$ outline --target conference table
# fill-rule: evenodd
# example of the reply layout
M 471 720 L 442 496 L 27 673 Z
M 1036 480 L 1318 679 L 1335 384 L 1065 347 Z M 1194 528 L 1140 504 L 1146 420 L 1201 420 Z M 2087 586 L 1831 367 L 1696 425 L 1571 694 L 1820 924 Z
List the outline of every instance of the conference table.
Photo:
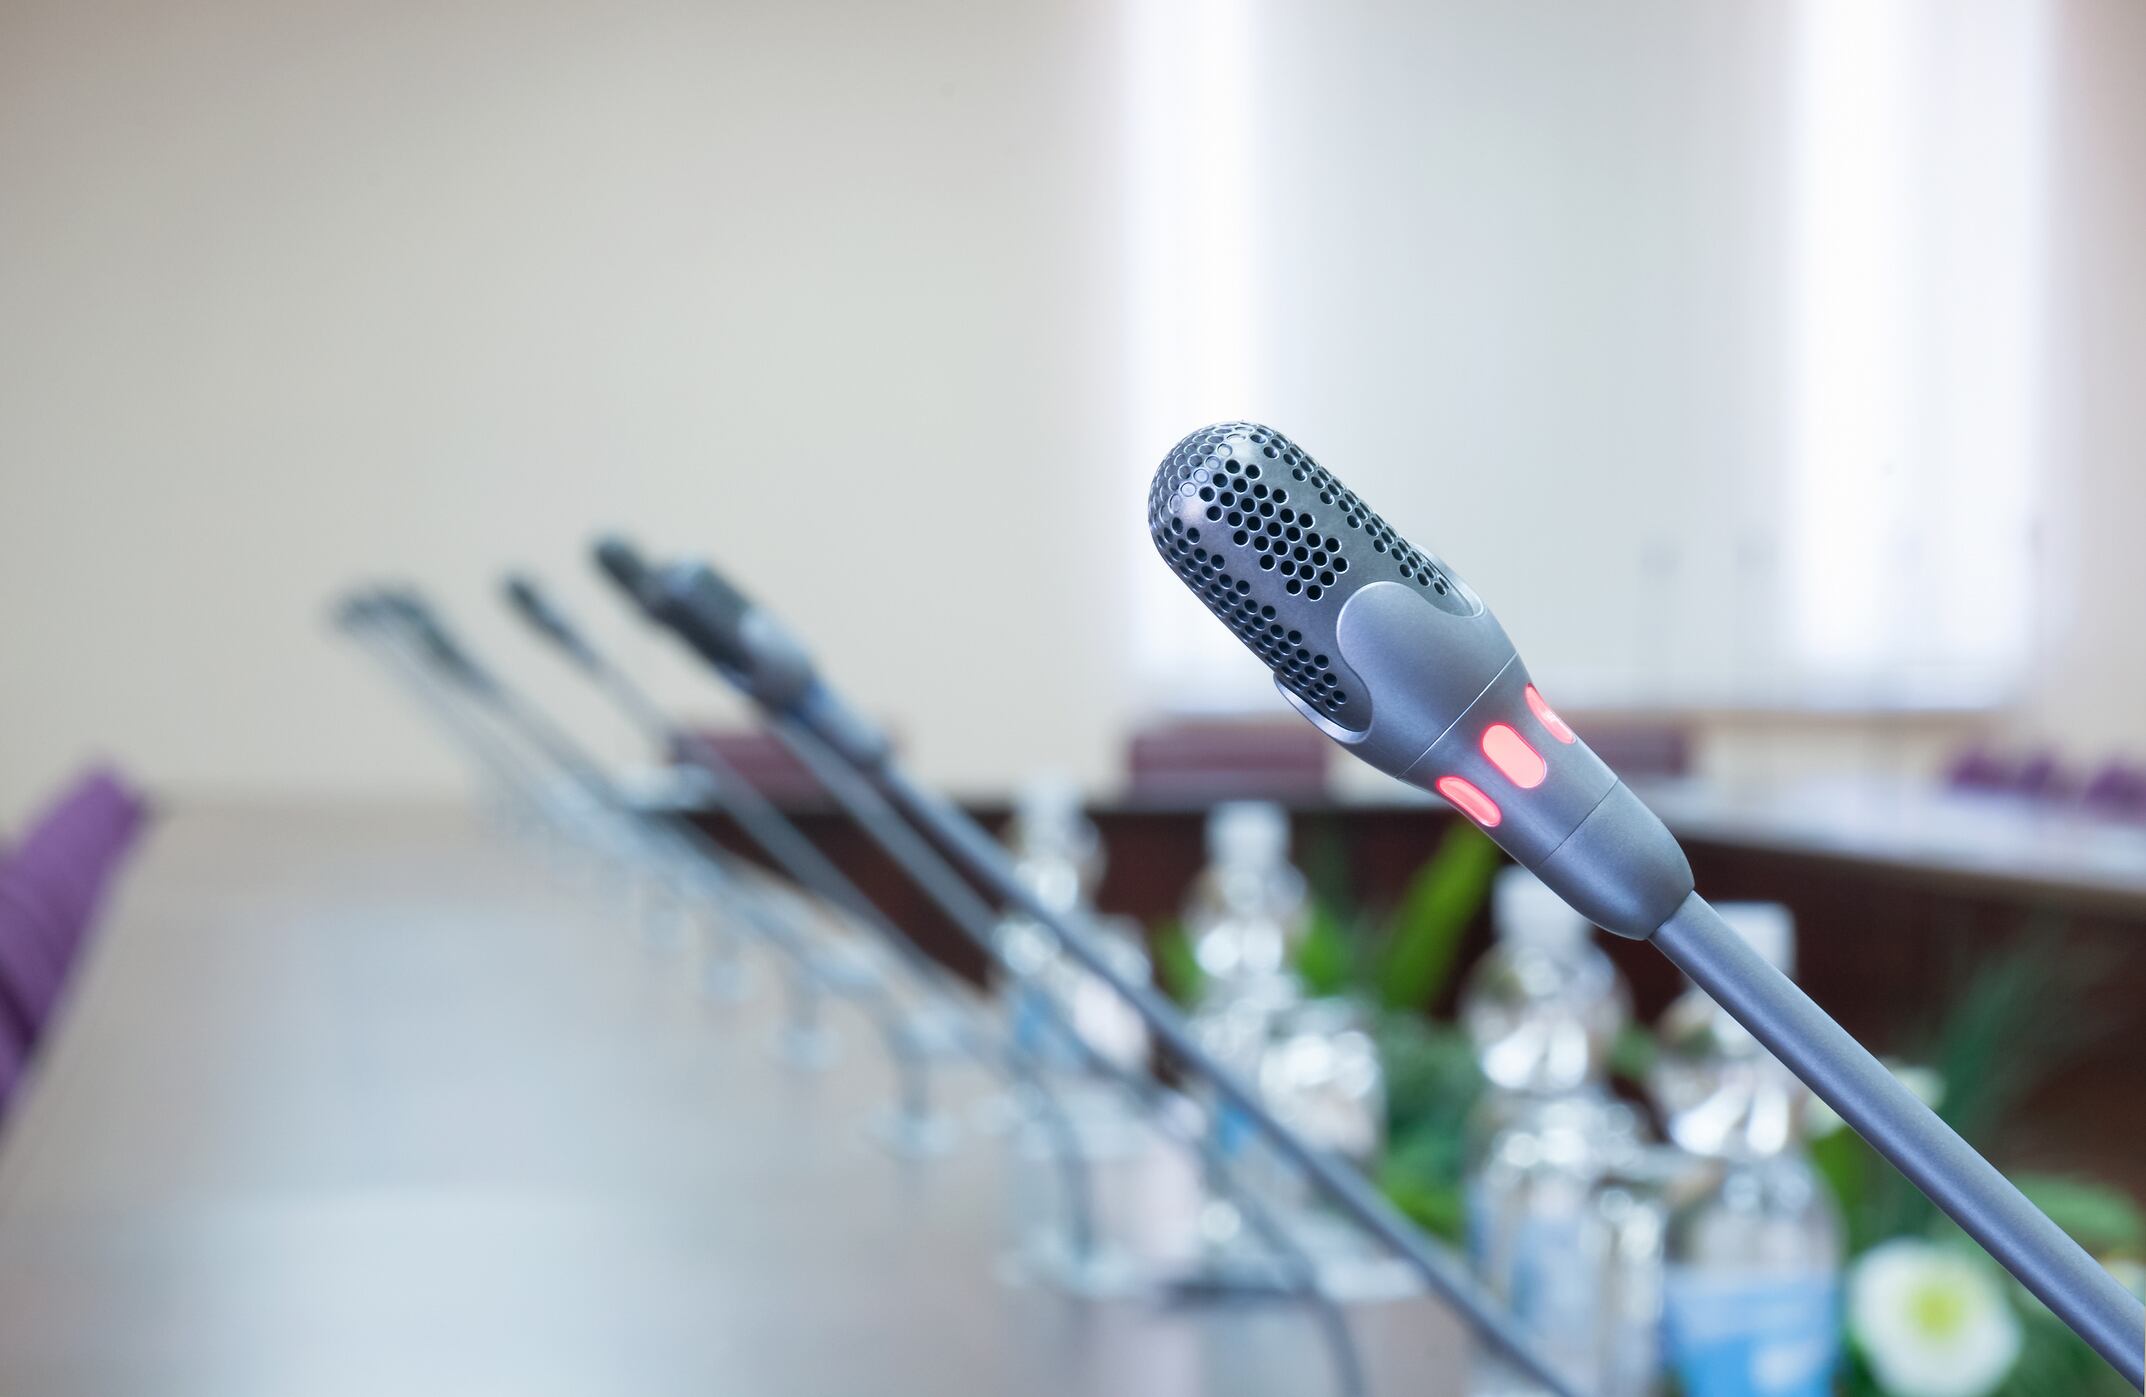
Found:
M 970 1127 L 944 1157 L 904 1162 L 868 1128 L 890 1078 L 862 1021 L 844 1017 L 834 1066 L 813 1074 L 773 1053 L 780 998 L 765 960 L 747 1002 L 727 1005 L 701 993 L 689 953 L 652 947 L 617 894 L 460 811 L 202 808 L 167 813 L 128 874 L 0 1145 L 0 1392 L 12 1394 L 663 1394 L 787 1395 L 1329 1393 L 1333 1380 L 1313 1323 L 1287 1301 L 1156 1305 L 1070 1299 L 1009 1260 L 1006 1144 L 984 1129 L 996 1084 L 967 1069 L 947 1075 L 950 1108 Z M 1375 1392 L 1459 1393 L 1468 1344 L 1447 1311 L 1419 1296 L 1350 1308 Z

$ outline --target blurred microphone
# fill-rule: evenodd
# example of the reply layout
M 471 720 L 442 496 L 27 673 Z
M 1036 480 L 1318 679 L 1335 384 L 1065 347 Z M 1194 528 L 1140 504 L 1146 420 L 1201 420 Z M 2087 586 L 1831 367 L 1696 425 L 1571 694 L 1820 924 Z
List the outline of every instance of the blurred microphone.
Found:
M 927 1058 L 888 987 L 871 968 L 823 947 L 743 873 L 734 857 L 693 825 L 648 816 L 617 787 L 598 761 L 556 723 L 481 665 L 450 633 L 434 611 L 412 591 L 378 593 L 371 606 L 408 641 L 415 678 L 442 680 L 437 698 L 451 711 L 456 695 L 472 709 L 490 715 L 536 761 L 563 778 L 583 808 L 568 810 L 561 826 L 601 850 L 628 854 L 660 871 L 685 869 L 693 880 L 713 889 L 783 959 L 789 1014 L 779 1044 L 794 1063 L 811 1068 L 824 1065 L 829 1042 L 819 1021 L 823 998 L 851 1002 L 872 1021 L 898 1077 L 898 1113 L 888 1140 L 897 1147 L 924 1142 L 930 1099 Z M 547 794 L 543 777 L 535 776 L 539 796 Z
M 403 589 L 380 589 L 354 596 L 339 609 L 338 624 L 379 660 L 384 670 L 438 727 L 452 749 L 476 766 L 483 792 L 501 802 L 501 815 L 513 829 L 557 838 L 560 853 L 585 850 L 610 855 L 622 852 L 617 815 L 605 807 L 601 794 L 538 748 L 514 721 L 509 701 L 494 679 L 448 636 L 416 593 Z
M 1550 707 L 1484 602 L 1439 557 L 1411 545 L 1306 453 L 1271 428 L 1244 422 L 1213 425 L 1184 438 L 1159 465 L 1148 496 L 1152 541 L 1174 572 L 1268 667 L 1283 698 L 1332 739 L 1381 770 L 1444 797 L 1582 914 L 1613 933 L 1654 943 L 2137 1387 L 2146 1361 L 2146 1308 L 1777 970 L 1748 948 L 1695 891 L 1689 864 L 1672 834 Z
M 907 1037 L 919 1062 L 945 1043 L 1028 1088 L 1044 1123 L 1063 1143 L 1072 1139 L 1072 1124 L 1057 1096 L 1010 1040 L 966 1011 L 954 987 L 952 974 L 863 893 L 794 823 L 730 766 L 712 743 L 679 727 L 645 691 L 592 644 L 530 576 L 512 573 L 502 585 L 509 607 L 561 650 L 659 751 L 687 762 L 705 777 L 713 800 L 789 879 L 878 935 L 928 1001 L 908 1018 Z M 1084 1162 L 1070 1153 L 1064 1160 L 1069 1233 L 1084 1250 L 1093 1236 L 1092 1182 Z M 937 1148 L 928 1131 L 911 1142 L 918 1153 Z
M 949 971 L 926 952 L 855 885 L 819 847 L 729 764 L 712 743 L 678 726 L 646 692 L 600 652 L 529 576 L 513 573 L 502 586 L 510 608 L 563 652 L 664 756 L 681 759 L 707 778 L 707 792 L 715 802 L 791 881 L 878 934 L 918 984 L 959 1021 L 954 1027 L 966 1051 L 981 1051 L 976 1026 L 954 1005 Z M 921 1043 L 934 1032 L 921 1019 L 916 1030 Z
M 1131 980 L 1103 953 L 1094 934 L 1037 898 L 1018 876 L 1003 848 L 964 811 L 912 784 L 892 761 L 888 745 L 877 729 L 847 708 L 818 673 L 806 649 L 771 616 L 706 564 L 689 562 L 651 569 L 625 541 L 610 538 L 596 547 L 598 564 L 647 611 L 776 717 L 778 733 L 795 724 L 857 771 L 904 819 L 944 847 L 994 896 L 1044 927 L 1066 954 L 1138 1013 L 1170 1056 L 1200 1077 L 1279 1155 L 1290 1162 L 1353 1220 L 1394 1251 L 1485 1340 L 1530 1378 L 1561 1397 L 1577 1397 L 1570 1386 L 1546 1367 L 1508 1316 L 1481 1291 L 1461 1265 L 1406 1220 L 1354 1168 L 1313 1147 L 1276 1119 L 1258 1094 L 1201 1049 L 1177 1009 L 1151 987 Z

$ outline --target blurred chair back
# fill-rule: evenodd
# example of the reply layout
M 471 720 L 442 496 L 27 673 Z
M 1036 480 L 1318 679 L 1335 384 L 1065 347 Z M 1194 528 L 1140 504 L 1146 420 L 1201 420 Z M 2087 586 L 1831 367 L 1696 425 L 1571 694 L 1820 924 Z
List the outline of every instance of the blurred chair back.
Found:
M 1946 766 L 1945 783 L 1952 790 L 1996 792 L 2011 790 L 2013 782 L 2014 764 L 1986 746 L 1975 744 L 1962 749 L 1953 756 Z
M 728 730 L 696 729 L 689 734 L 689 742 L 706 745 L 743 780 L 769 801 L 782 806 L 808 805 L 826 799 L 813 773 L 775 735 L 757 730 Z M 681 766 L 693 765 L 683 742 L 680 750 L 672 755 Z
M 1294 716 L 1284 720 L 1172 720 L 1135 732 L 1127 746 L 1128 790 L 1135 800 L 1200 802 L 1246 798 L 1317 800 L 1328 795 L 1328 774 L 1332 753 L 1332 741 Z
M 1689 727 L 1677 721 L 1609 717 L 1591 720 L 1583 715 L 1577 721 L 1584 724 L 1586 743 L 1620 778 L 1628 781 L 1675 780 L 1690 776 L 1692 769 L 1693 740 Z
M 27 1037 L 6 1013 L 0 1013 L 0 1119 L 4 1119 L 7 1105 L 27 1065 L 28 1055 Z
M 2101 817 L 2146 822 L 2146 767 L 2119 759 L 2107 763 L 2085 784 L 2080 797 L 2082 808 Z
M 18 886 L 51 915 L 50 930 L 60 938 L 55 950 L 70 956 L 75 943 L 93 920 L 114 863 L 132 842 L 146 810 L 140 798 L 113 773 L 100 767 L 79 780 L 39 816 L 4 862 L 4 867 L 18 875 Z
M 0 858 L 0 1098 L 11 1088 L 52 1017 L 117 865 L 135 840 L 147 810 L 143 800 L 113 772 L 98 768 L 75 782 L 37 816 L 18 842 Z
M 71 957 L 63 948 L 68 942 L 67 929 L 13 867 L 0 868 L 0 1017 L 18 1025 L 27 1045 L 45 1023 L 57 998 Z

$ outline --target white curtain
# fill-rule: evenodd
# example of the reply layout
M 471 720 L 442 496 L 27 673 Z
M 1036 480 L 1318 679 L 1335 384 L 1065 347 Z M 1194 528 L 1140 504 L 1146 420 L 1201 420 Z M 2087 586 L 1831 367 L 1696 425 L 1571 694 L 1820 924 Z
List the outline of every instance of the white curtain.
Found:
M 2040 0 L 1789 0 L 1741 7 L 1691 0 L 1583 7 L 1546 0 L 1417 4 L 1128 0 L 1126 60 L 1129 457 L 1145 470 L 1181 432 L 1218 417 L 1256 415 L 1294 436 L 1417 544 L 1444 554 L 1488 599 L 1565 704 L 1979 705 L 2003 699 L 2028 659 L 2037 499 L 2045 18 Z M 1268 704 L 1259 669 L 1129 535 L 1128 566 L 1139 570 L 1139 668 L 1157 703 L 1190 709 Z

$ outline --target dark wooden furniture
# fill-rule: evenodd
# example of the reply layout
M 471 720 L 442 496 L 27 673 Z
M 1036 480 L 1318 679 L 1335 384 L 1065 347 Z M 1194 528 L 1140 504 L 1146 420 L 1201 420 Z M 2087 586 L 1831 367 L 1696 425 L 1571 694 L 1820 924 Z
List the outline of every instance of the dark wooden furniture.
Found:
M 2135 1054 L 2146 1006 L 2146 827 L 2051 813 L 2035 805 L 1910 786 L 1838 781 L 1742 792 L 1679 781 L 1650 787 L 1647 796 L 1686 843 L 1701 888 L 1712 900 L 1755 899 L 1785 902 L 1797 915 L 1803 985 L 1853 1032 L 1882 1051 L 1914 1052 L 1947 993 L 1973 965 L 2024 938 L 2107 967 L 2101 986 L 2081 1004 L 2051 1006 L 2051 1013 L 2097 1015 L 2120 1027 L 2029 1104 L 2033 1130 L 1993 1145 L 2011 1163 L 2086 1172 L 2127 1184 L 2146 1197 L 2146 1163 L 2118 1125 L 2146 1093 L 2146 1064 Z M 1401 799 L 1381 801 L 1289 800 L 1299 862 L 1370 908 L 1392 905 L 1455 817 L 1441 801 Z M 1109 857 L 1099 905 L 1155 926 L 1174 916 L 1202 857 L 1204 803 L 1127 800 L 1093 808 Z M 794 815 L 880 902 L 951 962 L 973 975 L 981 969 L 955 933 L 856 829 L 822 803 L 794 805 Z M 1643 945 L 1612 941 L 1610 950 L 1633 985 L 1640 1015 L 1651 1019 L 1682 987 L 1676 972 Z M 969 809 L 995 829 L 1007 818 L 1003 801 L 980 801 Z M 1479 918 L 1466 954 L 1472 958 L 1488 940 L 1487 918 Z M 734 840 L 722 822 L 702 816 L 708 827 Z

